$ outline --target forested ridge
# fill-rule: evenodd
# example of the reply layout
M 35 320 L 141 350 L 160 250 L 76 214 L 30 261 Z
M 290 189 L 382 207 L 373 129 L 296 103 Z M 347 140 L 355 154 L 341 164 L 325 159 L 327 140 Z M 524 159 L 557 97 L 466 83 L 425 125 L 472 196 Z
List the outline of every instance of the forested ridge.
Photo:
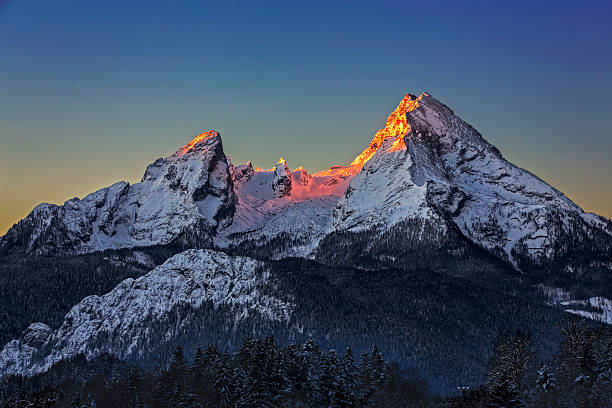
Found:
M 390 264 L 372 263 L 372 269 L 329 264 L 297 258 L 266 260 L 266 254 L 248 253 L 264 261 L 270 273 L 270 281 L 263 294 L 286 300 L 294 306 L 289 324 L 279 325 L 253 318 L 232 326 L 233 311 L 225 307 L 213 308 L 206 303 L 196 310 L 186 303 L 147 325 L 152 337 L 143 352 L 126 359 L 129 364 L 138 364 L 144 378 L 154 378 L 155 368 L 168 359 L 177 344 L 182 345 L 185 358 L 192 362 L 197 348 L 211 342 L 236 350 L 247 336 L 274 336 L 279 347 L 307 341 L 311 337 L 323 350 L 372 349 L 374 344 L 387 359 L 414 373 L 411 379 L 428 382 L 429 393 L 439 395 L 451 392 L 461 385 L 471 387 L 470 399 L 485 375 L 487 358 L 493 349 L 496 333 L 521 329 L 529 332 L 534 361 L 548 361 L 559 346 L 559 323 L 565 313 L 560 309 L 549 306 L 533 295 L 533 282 L 478 250 L 458 241 L 454 252 L 446 250 L 425 252 L 420 248 L 421 257 L 416 257 L 410 248 L 405 249 L 401 259 L 415 262 L 396 269 Z M 0 261 L 0 286 L 6 295 L 0 303 L 0 316 L 5 317 L 0 335 L 5 342 L 16 337 L 33 321 L 42 321 L 57 329 L 68 309 L 89 294 L 104 294 L 124 278 L 138 276 L 184 249 L 180 244 L 132 250 L 117 250 L 78 256 L 38 257 L 14 257 L 8 254 Z M 346 251 L 352 255 L 360 252 L 366 244 L 364 239 L 350 239 L 353 245 Z M 160 328 L 178 328 L 174 338 L 168 342 Z M 142 259 L 134 258 L 137 251 Z
M 3 376 L 0 385 L 0 402 L 4 408 L 33 407 L 189 407 L 422 407 L 459 408 L 463 407 L 606 408 L 612 407 L 612 329 L 586 326 L 580 319 L 571 319 L 564 324 L 560 351 L 551 359 L 542 363 L 535 358 L 534 347 L 529 335 L 519 331 L 500 334 L 492 354 L 481 386 L 474 388 L 460 388 L 451 396 L 434 395 L 424 380 L 412 373 L 402 371 L 399 365 L 386 360 L 378 347 L 355 354 L 350 348 L 341 353 L 323 350 L 311 340 L 301 344 L 279 345 L 273 337 L 245 339 L 240 348 L 232 352 L 213 345 L 197 349 L 194 358 L 188 361 L 179 345 L 167 362 L 160 362 L 157 370 L 145 371 L 106 355 L 88 362 L 82 355 L 57 364 L 46 373 L 27 378 L 16 376 Z
M 442 393 L 461 385 L 475 386 L 481 379 L 497 333 L 519 328 L 530 332 L 535 341 L 538 357 L 548 359 L 558 345 L 558 330 L 555 325 L 563 318 L 563 311 L 530 297 L 525 289 L 519 297 L 506 292 L 506 284 L 493 279 L 487 288 L 467 279 L 428 269 L 393 269 L 373 270 L 322 264 L 315 261 L 296 258 L 264 262 L 269 272 L 269 282 L 263 289 L 263 295 L 279 298 L 293 305 L 289 324 L 273 324 L 251 315 L 248 319 L 234 324 L 234 313 L 226 307 L 213 307 L 207 303 L 196 309 L 188 304 L 182 304 L 152 321 L 143 322 L 136 330 L 147 330 L 148 336 L 139 336 L 140 340 L 149 339 L 128 360 L 150 370 L 157 359 L 165 360 L 179 343 L 184 347 L 185 355 L 191 360 L 198 346 L 214 342 L 236 349 L 247 336 L 274 336 L 280 344 L 305 342 L 311 337 L 324 349 L 343 350 L 347 347 L 370 350 L 376 344 L 388 359 L 416 372 L 429 383 L 432 390 Z M 76 303 L 92 292 L 99 295 L 122 279 L 121 272 L 131 277 L 142 273 L 142 264 L 125 261 L 133 259 L 132 252 L 110 251 L 74 257 L 40 258 L 34 257 L 14 264 L 4 263 L 4 285 L 13 285 L 12 294 L 24 289 L 28 301 L 26 305 L 18 295 L 3 299 L 0 304 L 7 316 L 13 316 L 15 324 L 4 323 L 6 341 L 17 337 L 32 322 L 41 321 L 55 328 L 61 324 L 63 315 Z M 180 252 L 181 248 L 159 247 L 138 250 L 150 259 L 152 264 L 159 264 L 174 252 Z M 478 270 L 486 274 L 488 269 L 476 258 L 465 263 L 453 262 L 457 274 Z M 25 284 L 29 280 L 42 288 L 37 295 Z M 438 261 L 450 263 L 454 259 L 437 254 Z M 171 340 L 164 337 L 169 328 L 176 329 Z M 60 306 L 45 299 L 62 299 Z M 105 350 L 106 344 L 102 342 L 93 346 Z M 21 279 L 14 279 L 13 273 L 18 273 Z
M 0 292 L 3 296 L 0 300 L 0 342 L 2 346 L 12 339 L 17 338 L 30 323 L 43 322 L 56 328 L 70 308 L 87 296 L 105 294 L 126 278 L 136 278 L 146 273 L 153 267 L 162 263 L 169 257 L 181 251 L 184 247 L 175 245 L 105 251 L 80 255 L 39 256 L 24 256 L 17 254 L 0 254 Z

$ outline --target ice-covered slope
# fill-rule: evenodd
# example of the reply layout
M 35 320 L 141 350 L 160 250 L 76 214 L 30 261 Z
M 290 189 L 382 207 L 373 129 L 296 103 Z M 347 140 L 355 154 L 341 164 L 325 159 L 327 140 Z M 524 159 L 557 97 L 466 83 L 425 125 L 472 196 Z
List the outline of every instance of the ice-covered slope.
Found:
M 0 375 L 15 373 L 30 374 L 46 370 L 54 363 L 82 352 L 87 358 L 107 353 L 125 359 L 144 353 L 153 337 L 171 338 L 184 328 L 165 323 L 160 324 L 162 333 L 152 329 L 157 322 L 164 322 L 179 306 L 188 306 L 187 310 L 195 310 L 206 302 L 216 308 L 223 305 L 231 309 L 233 317 L 232 326 L 254 315 L 267 321 L 288 322 L 292 309 L 291 304 L 263 293 L 262 289 L 267 283 L 268 273 L 264 265 L 253 259 L 244 257 L 230 257 L 223 253 L 210 250 L 188 250 L 173 257 L 147 274 L 137 279 L 127 279 L 106 295 L 88 297 L 71 309 L 61 326 L 55 332 L 41 322 L 30 325 L 20 338 L 9 342 L 0 353 Z M 189 316 L 181 315 L 179 321 L 188 324 Z
M 234 212 L 235 198 L 229 166 L 224 153 L 219 133 L 211 131 L 201 134 L 171 156 L 159 159 L 147 167 L 141 182 L 131 185 L 125 182 L 120 182 L 91 194 L 81 199 L 76 198 L 69 200 L 62 206 L 43 204 L 36 207 L 29 216 L 11 228 L 0 240 L 0 250 L 42 254 L 55 253 L 80 253 L 112 248 L 143 246 L 167 243 L 180 238 L 208 241 L 218 227 L 230 223 Z

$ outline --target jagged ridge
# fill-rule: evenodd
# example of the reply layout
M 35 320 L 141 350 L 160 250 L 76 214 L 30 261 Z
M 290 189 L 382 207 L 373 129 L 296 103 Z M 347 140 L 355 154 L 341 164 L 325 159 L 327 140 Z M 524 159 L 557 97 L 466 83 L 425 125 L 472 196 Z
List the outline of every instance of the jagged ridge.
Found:
M 170 339 L 183 327 L 163 327 L 168 332 L 160 333 L 149 330 L 155 323 L 168 317 L 177 306 L 186 305 L 195 310 L 206 302 L 214 307 L 225 306 L 233 310 L 233 326 L 255 314 L 264 320 L 285 322 L 289 320 L 292 308 L 292 304 L 262 293 L 269 275 L 262 263 L 246 257 L 230 257 L 223 253 L 209 250 L 188 250 L 173 257 L 138 279 L 126 279 L 110 292 L 102 296 L 89 296 L 71 309 L 58 329 L 54 331 L 43 323 L 33 323 L 21 337 L 8 343 L 0 353 L 0 376 L 6 374 L 31 374 L 44 371 L 60 360 L 82 353 L 88 358 L 108 353 L 123 359 L 133 358 L 144 353 L 155 335 Z M 189 320 L 186 315 L 180 318 L 186 325 Z
M 373 138 L 369 146 L 349 166 L 335 166 L 311 176 L 301 167 L 292 172 L 283 158 L 271 170 L 253 169 L 252 164 L 233 166 L 225 156 L 219 133 L 214 131 L 202 133 L 172 155 L 149 165 L 140 184 L 120 182 L 80 199 L 69 200 L 62 206 L 42 204 L 1 238 L 0 250 L 30 253 L 83 253 L 109 248 L 162 244 L 183 238 L 192 245 L 228 247 L 247 239 L 266 242 L 286 230 L 297 240 L 309 243 L 283 253 L 304 256 L 312 254 L 319 241 L 329 233 L 373 229 L 384 230 L 404 220 L 420 218 L 439 226 L 440 231 L 456 228 L 471 241 L 520 267 L 523 258 L 538 261 L 555 258 L 567 250 L 566 237 L 579 233 L 587 237 L 602 233 L 611 237 L 612 225 L 609 220 L 584 212 L 568 198 L 530 173 L 511 164 L 475 130 L 459 118 L 447 107 L 425 92 L 418 97 L 407 94 Z M 319 221 L 303 223 L 305 218 L 311 218 L 314 210 Z

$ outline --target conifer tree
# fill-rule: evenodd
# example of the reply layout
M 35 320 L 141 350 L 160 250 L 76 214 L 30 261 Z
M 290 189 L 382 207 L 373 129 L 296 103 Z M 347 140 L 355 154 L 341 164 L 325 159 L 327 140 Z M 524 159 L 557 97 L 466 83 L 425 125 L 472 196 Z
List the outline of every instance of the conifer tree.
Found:
M 206 366 L 206 364 L 204 358 L 204 353 L 201 347 L 197 347 L 196 351 L 194 355 L 194 360 L 192 365 L 191 370 L 193 376 L 203 376 Z
M 508 404 L 512 407 L 519 407 L 524 405 L 527 397 L 527 378 L 530 372 L 533 359 L 533 354 L 528 334 L 518 331 L 513 333 L 505 333 L 499 336 L 496 343 L 493 354 L 489 362 L 487 374 L 487 384 L 491 393 L 493 401 L 497 401 L 491 406 L 505 406 L 496 404 Z
M 369 397 L 370 393 L 370 384 L 369 357 L 368 353 L 363 349 L 360 356 L 359 371 L 359 383 L 358 396 L 359 400 L 363 402 Z
M 124 398 L 128 400 L 133 407 L 142 407 L 144 403 L 141 388 L 141 384 L 143 380 L 140 371 L 136 368 L 132 368 L 127 378 L 126 391 L 126 395 Z
M 321 391 L 319 381 L 320 372 L 319 368 L 320 364 L 320 354 L 318 349 L 311 337 L 302 347 L 302 351 L 300 357 L 300 383 L 304 383 L 304 395 L 306 400 L 315 401 L 319 399 Z
M 368 368 L 370 380 L 370 384 L 371 388 L 381 388 L 384 384 L 386 379 L 385 370 L 385 363 L 381 352 L 379 348 L 375 345 L 373 348 L 371 356 L 369 361 Z
M 345 391 L 352 401 L 356 398 L 357 394 L 359 379 L 358 371 L 355 363 L 352 351 L 350 347 L 348 347 L 343 357 L 342 362 L 342 372 Z
M 525 406 L 519 395 L 519 390 L 506 378 L 504 378 L 490 386 L 490 397 L 488 406 L 491 408 L 521 408 Z
M 339 389 L 337 374 L 338 370 L 338 360 L 335 351 L 331 350 L 330 352 L 322 354 L 321 367 L 321 375 L 319 380 L 320 388 L 320 401 L 324 406 L 328 406 L 333 401 L 334 391 Z
M 217 406 L 222 407 L 235 407 L 235 397 L 234 393 L 235 389 L 233 370 L 231 366 L 231 357 L 226 351 L 221 357 L 216 360 L 215 367 L 216 379 L 214 385 L 217 395 Z
M 537 379 L 536 379 L 532 397 L 535 406 L 542 408 L 554 407 L 557 406 L 556 399 L 558 386 L 557 385 L 555 375 L 548 364 L 544 364 L 538 371 Z
M 152 406 L 155 408 L 162 408 L 167 406 L 173 395 L 173 380 L 167 370 L 162 370 L 159 375 L 156 379 L 154 386 L 152 398 Z

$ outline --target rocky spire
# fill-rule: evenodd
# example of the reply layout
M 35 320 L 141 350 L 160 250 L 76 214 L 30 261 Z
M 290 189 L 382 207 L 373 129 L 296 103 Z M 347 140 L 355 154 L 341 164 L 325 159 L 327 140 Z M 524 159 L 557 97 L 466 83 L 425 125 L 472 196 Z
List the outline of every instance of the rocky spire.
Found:
M 182 147 L 178 151 L 177 149 L 176 155 L 183 156 L 188 153 L 200 150 L 202 147 L 209 146 L 215 143 L 220 143 L 221 139 L 220 137 L 220 133 L 214 130 L 209 130 L 211 131 L 201 133 L 188 143 Z
M 276 197 L 282 197 L 289 196 L 291 193 L 292 186 L 290 169 L 287 165 L 285 160 L 281 157 L 277 163 L 274 172 L 274 179 L 272 185 L 273 190 Z
M 363 164 L 368 161 L 381 146 L 386 139 L 393 137 L 395 138 L 390 150 L 398 150 L 405 148 L 404 137 L 411 131 L 411 127 L 407 122 L 406 113 L 413 111 L 419 107 L 419 102 L 426 93 L 422 93 L 419 97 L 407 93 L 395 110 L 388 116 L 385 127 L 377 131 L 369 146 L 357 157 L 353 161 L 351 165 L 359 168 L 363 167 Z

